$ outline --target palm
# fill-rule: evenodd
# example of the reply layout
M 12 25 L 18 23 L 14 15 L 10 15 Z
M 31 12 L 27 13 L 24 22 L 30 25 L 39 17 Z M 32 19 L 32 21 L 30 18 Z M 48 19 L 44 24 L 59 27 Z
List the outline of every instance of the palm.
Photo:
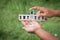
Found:
M 35 21 L 22 21 L 23 25 L 24 25 L 23 29 L 24 29 L 28 32 L 34 32 L 36 30 L 41 28 L 39 24 Z

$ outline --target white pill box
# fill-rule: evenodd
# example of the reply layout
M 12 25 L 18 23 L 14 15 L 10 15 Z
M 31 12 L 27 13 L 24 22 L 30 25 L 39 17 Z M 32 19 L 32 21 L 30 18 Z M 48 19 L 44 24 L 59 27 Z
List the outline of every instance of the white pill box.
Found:
M 37 15 L 34 15 L 34 11 L 32 11 L 31 10 L 30 15 L 25 15 L 27 14 L 23 15 L 25 14 L 19 14 L 19 18 L 18 18 L 20 21 L 25 20 L 32 20 L 41 21 L 45 21 L 45 17 L 44 16 L 40 17 L 42 16 L 38 17 Z

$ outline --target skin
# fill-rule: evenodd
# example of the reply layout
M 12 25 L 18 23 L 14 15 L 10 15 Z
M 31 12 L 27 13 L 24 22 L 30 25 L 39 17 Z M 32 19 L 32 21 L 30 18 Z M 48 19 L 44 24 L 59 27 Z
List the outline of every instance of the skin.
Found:
M 50 10 L 46 8 L 42 7 L 41 7 L 36 6 L 29 9 L 30 10 L 38 10 L 38 12 L 36 14 L 39 16 L 45 16 L 47 18 L 56 17 L 60 17 L 60 10 Z
M 35 21 L 29 20 L 24 20 L 26 21 L 21 21 L 24 26 L 23 29 L 24 29 L 29 33 L 33 33 L 37 35 L 41 40 L 60 40 L 60 39 L 59 39 L 52 35 L 48 32 L 41 28 L 43 27 Z M 33 7 L 28 10 L 38 10 L 37 15 L 40 16 L 45 16 L 46 18 L 47 20 L 47 18 L 56 17 L 60 17 L 60 11 L 58 10 L 48 10 L 47 8 L 41 7 Z M 32 27 L 31 28 L 29 24 L 33 24 L 35 26 Z

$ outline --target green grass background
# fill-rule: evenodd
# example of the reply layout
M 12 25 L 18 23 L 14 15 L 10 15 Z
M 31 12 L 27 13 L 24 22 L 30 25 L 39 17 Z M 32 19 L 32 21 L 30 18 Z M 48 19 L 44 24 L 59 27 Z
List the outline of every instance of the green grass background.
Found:
M 29 8 L 35 6 L 41 6 L 45 7 L 49 9 L 60 10 L 60 0 L 0 0 L 0 40 L 40 40 L 40 38 L 39 38 L 34 34 L 32 34 L 28 33 L 22 29 L 23 25 L 22 26 L 21 22 L 18 21 L 18 15 L 21 14 L 28 14 L 29 12 Z M 51 18 L 46 21 L 43 23 L 42 22 L 43 26 L 42 24 L 43 29 L 44 29 L 52 34 L 52 35 L 57 34 L 57 37 L 60 38 L 60 18 L 56 17 L 52 18 Z

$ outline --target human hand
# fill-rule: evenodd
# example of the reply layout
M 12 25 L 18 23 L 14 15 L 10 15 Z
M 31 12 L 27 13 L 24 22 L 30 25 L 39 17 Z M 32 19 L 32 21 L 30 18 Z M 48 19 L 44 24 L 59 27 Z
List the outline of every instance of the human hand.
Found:
M 30 21 L 26 20 L 24 21 L 22 21 L 23 26 L 24 25 L 23 29 L 24 29 L 28 32 L 33 33 L 38 30 L 41 29 L 41 26 L 35 21 L 28 20 Z
M 47 19 L 48 18 L 50 18 L 54 16 L 54 14 L 53 10 L 48 10 L 47 8 L 35 6 L 35 7 L 30 8 L 29 10 L 38 10 L 37 15 L 39 16 L 43 16 Z

